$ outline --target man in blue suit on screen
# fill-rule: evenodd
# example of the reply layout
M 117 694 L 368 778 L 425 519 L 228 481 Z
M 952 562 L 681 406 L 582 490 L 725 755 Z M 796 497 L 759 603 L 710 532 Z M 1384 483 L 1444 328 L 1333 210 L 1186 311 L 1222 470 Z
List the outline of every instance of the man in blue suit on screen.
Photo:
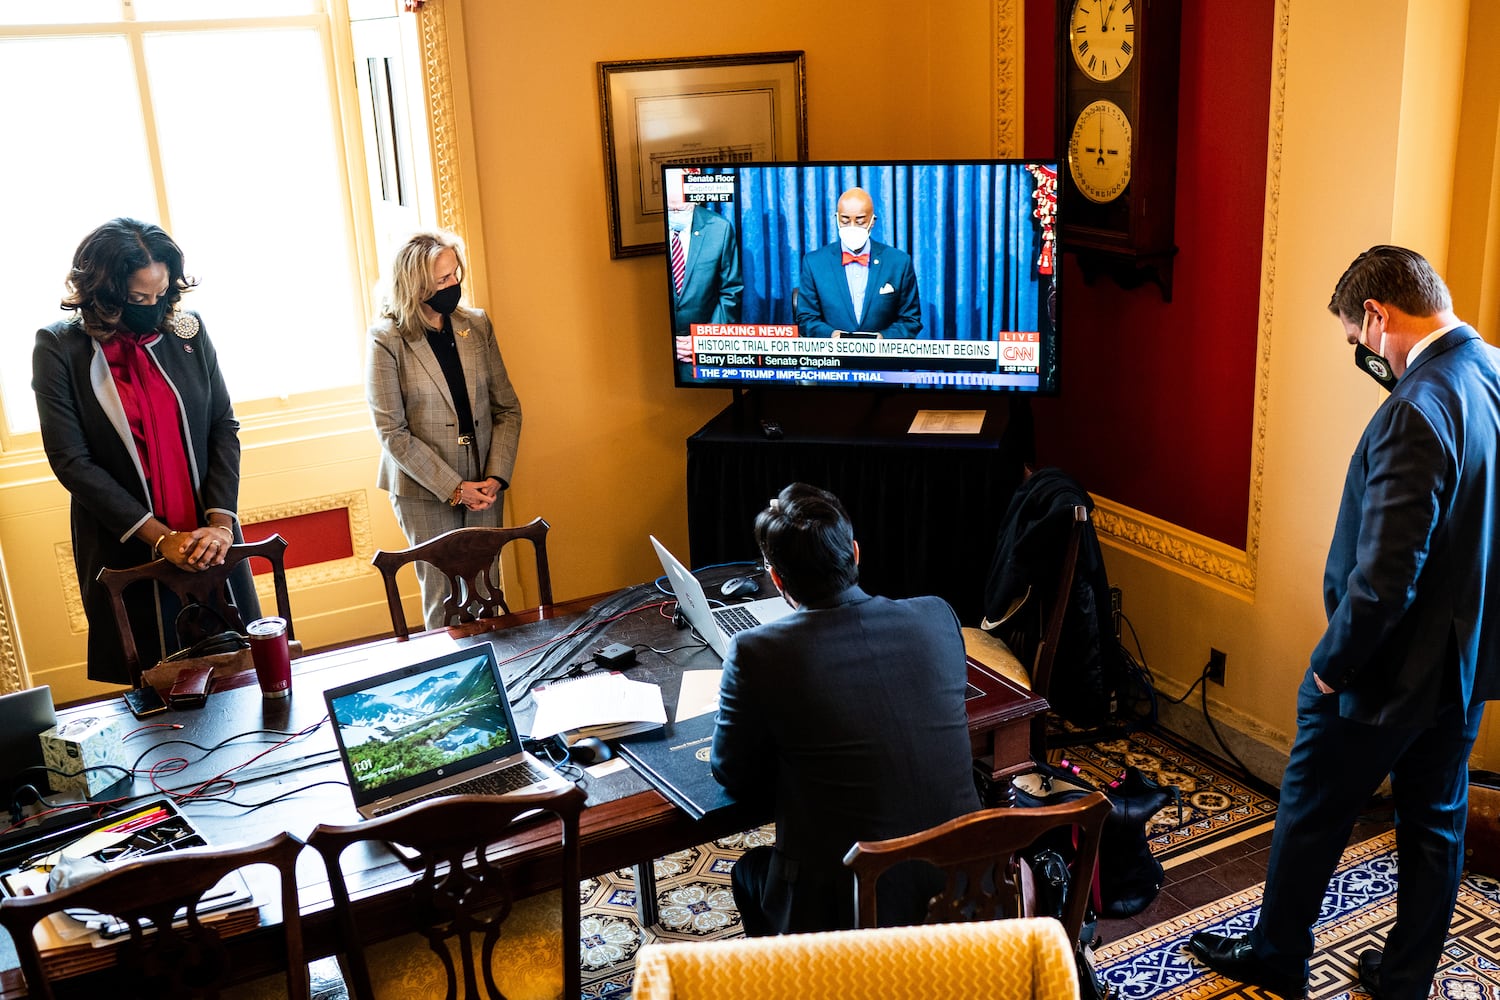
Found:
M 670 169 L 665 173 L 668 232 L 667 247 L 670 279 L 673 287 L 673 321 L 677 360 L 684 376 L 690 375 L 691 352 L 689 338 L 692 324 L 731 324 L 739 322 L 743 287 L 738 241 L 733 225 L 725 218 L 701 205 L 688 202 L 685 197 L 683 177 L 687 170 Z
M 915 338 L 922 329 L 919 290 L 909 254 L 869 238 L 876 217 L 871 196 L 861 188 L 852 188 L 842 194 L 836 207 L 839 239 L 805 255 L 801 267 L 795 317 L 803 337 L 840 337 L 858 333 L 893 338 Z
M 1248 936 L 1194 933 L 1189 947 L 1200 960 L 1226 976 L 1265 988 L 1288 1000 L 1304 997 L 1321 902 L 1359 813 L 1387 775 L 1393 791 L 1399 876 L 1397 919 L 1382 950 L 1367 950 L 1358 957 L 1360 983 L 1377 1000 L 1427 998 L 1445 943 L 1464 860 L 1469 758 L 1487 700 L 1500 699 L 1500 557 L 1493 534 L 1500 511 L 1500 353 L 1455 316 L 1447 287 L 1423 257 L 1400 247 L 1377 246 L 1358 256 L 1339 280 L 1328 308 L 1338 316 L 1360 367 L 1392 391 L 1369 421 L 1350 464 L 1324 577 L 1327 624 L 1298 691 L 1298 730 L 1281 788 L 1262 907 Z

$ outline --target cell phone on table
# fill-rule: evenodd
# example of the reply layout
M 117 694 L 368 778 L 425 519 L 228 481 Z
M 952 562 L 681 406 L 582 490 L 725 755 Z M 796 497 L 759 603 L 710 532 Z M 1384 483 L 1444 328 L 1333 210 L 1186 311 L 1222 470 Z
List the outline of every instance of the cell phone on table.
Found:
M 142 688 L 125 691 L 123 697 L 131 712 L 138 718 L 144 718 L 164 712 L 168 709 L 168 705 L 154 686 L 148 685 Z

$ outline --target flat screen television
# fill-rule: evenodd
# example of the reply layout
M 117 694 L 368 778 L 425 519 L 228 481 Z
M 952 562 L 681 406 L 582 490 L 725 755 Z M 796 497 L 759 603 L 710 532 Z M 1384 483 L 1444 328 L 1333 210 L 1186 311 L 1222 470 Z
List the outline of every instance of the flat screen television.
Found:
M 993 160 L 956 162 L 736 163 L 677 163 L 662 167 L 664 238 L 676 385 L 682 387 L 895 389 L 1020 392 L 1054 395 L 1059 391 L 1059 321 L 1055 233 L 1057 162 Z

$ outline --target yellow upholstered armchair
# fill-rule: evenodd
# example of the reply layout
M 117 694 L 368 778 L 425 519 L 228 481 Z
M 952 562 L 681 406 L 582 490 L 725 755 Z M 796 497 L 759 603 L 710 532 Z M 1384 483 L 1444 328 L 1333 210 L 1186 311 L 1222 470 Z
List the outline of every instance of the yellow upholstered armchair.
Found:
M 879 997 L 883 1000 L 970 1000 L 977 997 L 1003 997 L 1009 1000 L 1076 1000 L 1078 993 L 1076 966 L 1063 927 L 1051 918 L 1025 918 L 996 921 L 869 929 L 717 941 L 645 945 L 637 957 L 633 996 L 638 1000 L 841 1000 L 851 997 Z

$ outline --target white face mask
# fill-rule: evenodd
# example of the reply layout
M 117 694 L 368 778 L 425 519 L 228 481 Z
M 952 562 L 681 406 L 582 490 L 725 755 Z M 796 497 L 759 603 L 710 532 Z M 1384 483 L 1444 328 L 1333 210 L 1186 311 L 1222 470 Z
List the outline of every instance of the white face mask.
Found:
M 842 247 L 849 252 L 858 252 L 867 244 L 870 230 L 866 227 L 854 225 L 847 225 L 838 227 L 839 236 Z
M 672 209 L 669 214 L 669 223 L 672 229 L 681 232 L 691 227 L 695 206 L 690 204 L 680 208 Z

